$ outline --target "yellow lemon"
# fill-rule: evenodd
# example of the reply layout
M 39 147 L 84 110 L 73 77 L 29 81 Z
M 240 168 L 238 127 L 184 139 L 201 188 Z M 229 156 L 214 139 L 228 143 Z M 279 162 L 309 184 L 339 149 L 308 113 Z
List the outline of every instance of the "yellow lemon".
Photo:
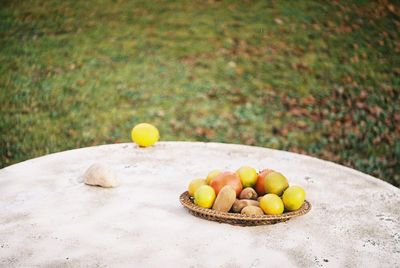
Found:
M 246 166 L 241 166 L 236 172 L 240 178 L 241 181 L 244 188 L 248 187 L 252 187 L 256 184 L 258 176 L 257 172 L 254 168 Z
M 288 180 L 280 173 L 274 171 L 269 173 L 265 176 L 264 185 L 266 194 L 267 193 L 275 194 L 279 196 L 281 196 L 284 191 L 289 187 Z
M 305 192 L 303 188 L 299 186 L 291 186 L 287 188 L 283 194 L 282 198 L 285 209 L 289 211 L 293 211 L 299 209 L 302 205 L 305 199 Z
M 131 137 L 133 141 L 137 144 L 142 147 L 146 147 L 154 145 L 159 139 L 159 133 L 158 129 L 154 126 L 150 124 L 146 123 L 140 123 L 133 128 L 131 132 Z
M 211 208 L 215 200 L 216 196 L 214 189 L 211 186 L 205 185 L 201 186 L 196 190 L 194 197 L 194 200 L 195 204 L 201 207 L 206 208 Z
M 259 204 L 259 205 L 266 215 L 277 215 L 282 214 L 284 210 L 284 206 L 282 201 L 280 197 L 275 194 L 266 194 L 260 199 Z
M 188 191 L 190 196 L 194 196 L 195 192 L 200 186 L 207 185 L 207 183 L 205 179 L 195 179 L 191 181 L 188 187 Z
M 221 172 L 220 170 L 214 170 L 210 172 L 209 172 L 206 179 L 208 185 L 209 184 L 211 183 L 211 179 L 212 180 L 218 176 Z

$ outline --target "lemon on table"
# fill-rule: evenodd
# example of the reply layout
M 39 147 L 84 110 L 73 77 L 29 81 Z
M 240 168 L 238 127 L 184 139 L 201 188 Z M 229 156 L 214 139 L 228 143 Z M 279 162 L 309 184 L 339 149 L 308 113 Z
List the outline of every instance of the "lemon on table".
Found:
M 218 176 L 221 172 L 220 170 L 214 170 L 210 172 L 209 172 L 206 179 L 208 185 L 209 184 L 211 183 L 211 179 L 212 180 Z
M 207 185 L 207 183 L 205 179 L 195 179 L 191 181 L 188 187 L 188 191 L 190 196 L 194 196 L 195 192 L 200 186 Z
M 267 174 L 264 181 L 265 192 L 271 194 L 275 194 L 279 196 L 281 196 L 284 191 L 289 187 L 288 181 L 285 176 L 278 172 L 273 171 Z
M 211 186 L 205 185 L 201 186 L 195 191 L 194 199 L 194 203 L 199 206 L 205 208 L 211 208 L 216 198 L 216 195 L 214 190 Z
M 259 204 L 260 208 L 264 211 L 265 214 L 270 215 L 278 215 L 283 213 L 284 209 L 284 205 L 281 199 L 278 195 L 274 194 L 266 194 L 260 199 Z
M 241 181 L 244 188 L 247 187 L 251 187 L 255 185 L 257 181 L 258 176 L 257 172 L 254 168 L 246 166 L 241 166 L 236 172 L 240 178 Z
M 146 123 L 142 123 L 138 124 L 132 129 L 131 134 L 132 141 L 142 147 L 146 147 L 154 145 L 159 139 L 159 133 L 158 129 L 154 126 L 150 124 Z
M 303 188 L 299 186 L 291 186 L 287 188 L 283 194 L 282 199 L 285 209 L 289 211 L 293 211 L 299 209 L 302 205 L 304 203 L 305 197 L 305 192 Z

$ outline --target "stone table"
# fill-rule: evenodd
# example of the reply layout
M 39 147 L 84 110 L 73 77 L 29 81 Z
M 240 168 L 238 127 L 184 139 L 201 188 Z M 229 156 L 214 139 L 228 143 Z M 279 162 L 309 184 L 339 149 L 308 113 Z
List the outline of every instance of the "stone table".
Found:
M 20 163 L 0 170 L 0 267 L 46 266 L 51 267 L 275 267 L 387 267 L 400 267 L 400 190 L 389 184 L 357 171 L 336 164 L 297 154 L 264 148 L 228 144 L 179 142 L 159 142 L 154 147 L 142 149 L 133 144 L 120 144 L 91 147 L 52 154 Z M 257 169 L 270 168 L 280 171 L 288 177 L 290 183 L 304 186 L 313 208 L 309 213 L 284 223 L 264 226 L 243 227 L 207 221 L 190 215 L 179 202 L 179 196 L 186 188 L 191 179 L 205 176 L 211 169 L 234 170 L 243 165 L 250 165 Z M 104 188 L 87 186 L 82 183 L 82 174 L 95 161 L 111 165 L 117 172 L 121 182 L 118 188 Z

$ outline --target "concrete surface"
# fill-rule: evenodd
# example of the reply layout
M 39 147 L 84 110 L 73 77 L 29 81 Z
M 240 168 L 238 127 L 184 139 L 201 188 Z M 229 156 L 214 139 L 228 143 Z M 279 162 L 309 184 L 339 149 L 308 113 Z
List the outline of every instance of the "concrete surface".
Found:
M 25 267 L 29 266 L 64 267 L 400 267 L 400 190 L 384 182 L 349 168 L 301 155 L 269 149 L 237 145 L 205 143 L 162 142 L 151 148 L 139 149 L 133 144 L 117 144 L 80 149 L 49 155 L 24 162 L 0 170 L 0 267 Z M 206 221 L 190 215 L 177 200 L 191 179 L 204 176 L 213 169 L 235 170 L 243 165 L 249 165 L 258 169 L 271 168 L 280 171 L 288 177 L 290 183 L 303 186 L 313 207 L 310 213 L 287 222 L 274 225 L 254 227 L 240 227 Z M 117 171 L 121 185 L 117 188 L 108 189 L 83 185 L 82 178 L 84 171 L 95 162 L 109 164 Z

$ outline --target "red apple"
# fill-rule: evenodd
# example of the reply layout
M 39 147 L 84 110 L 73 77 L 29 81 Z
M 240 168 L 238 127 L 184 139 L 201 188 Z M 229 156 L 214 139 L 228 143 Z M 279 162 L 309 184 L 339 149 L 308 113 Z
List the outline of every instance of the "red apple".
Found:
M 268 173 L 272 172 L 274 170 L 268 169 L 263 169 L 258 175 L 257 181 L 255 187 L 256 193 L 257 191 L 258 196 L 262 196 L 266 194 L 265 189 L 264 183 L 265 177 Z
M 215 190 L 216 194 L 217 195 L 222 188 L 227 185 L 231 185 L 235 191 L 236 192 L 236 196 L 239 196 L 243 188 L 241 181 L 239 177 L 236 173 L 230 172 L 222 172 L 215 178 L 211 181 L 210 186 Z

